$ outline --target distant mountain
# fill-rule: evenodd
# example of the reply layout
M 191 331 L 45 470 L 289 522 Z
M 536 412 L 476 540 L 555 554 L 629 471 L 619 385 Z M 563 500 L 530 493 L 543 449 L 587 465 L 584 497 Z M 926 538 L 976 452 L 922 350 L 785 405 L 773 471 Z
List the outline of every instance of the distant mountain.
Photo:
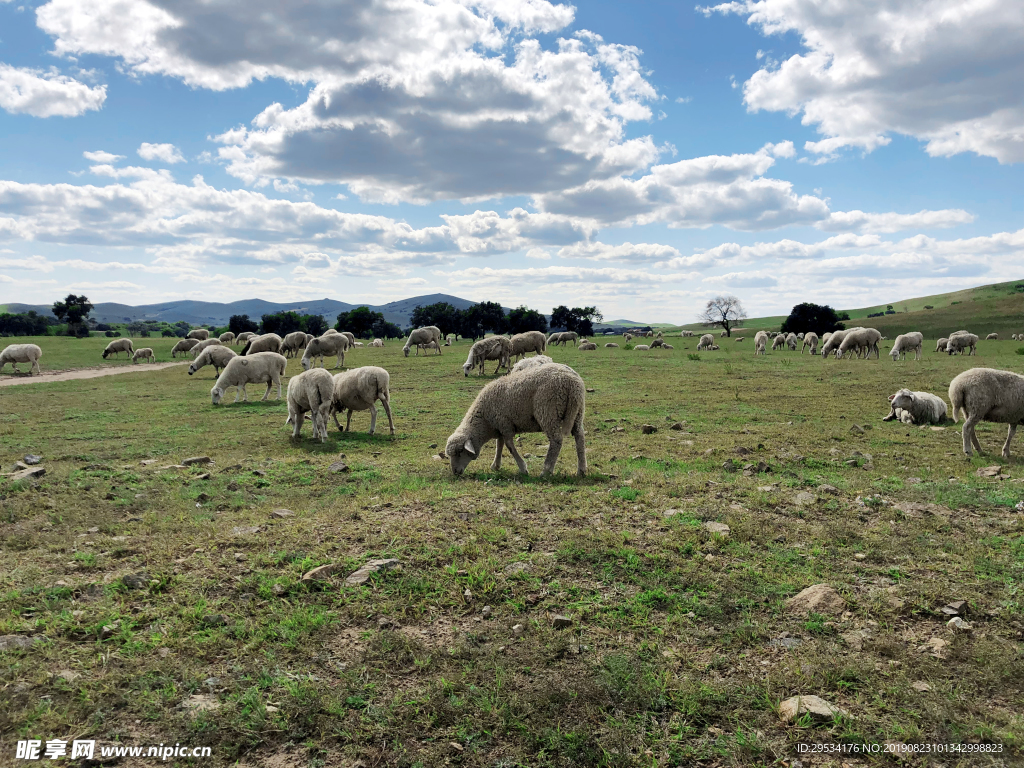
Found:
M 301 314 L 321 314 L 333 325 L 338 314 L 365 304 L 354 304 L 325 298 L 320 300 L 280 303 L 254 299 L 223 303 L 182 300 L 149 305 L 132 306 L 118 303 L 104 302 L 95 305 L 91 315 L 100 323 L 118 323 L 139 320 L 154 320 L 170 322 L 185 321 L 193 325 L 226 325 L 231 315 L 248 315 L 257 321 L 262 315 L 285 311 L 295 311 Z M 404 299 L 381 305 L 367 305 L 372 311 L 381 312 L 387 321 L 406 327 L 410 324 L 411 315 L 416 306 L 424 306 L 439 302 L 447 302 L 459 309 L 468 308 L 477 302 L 446 294 L 432 294 Z M 50 305 L 6 304 L 6 312 L 23 313 L 32 310 L 52 317 Z

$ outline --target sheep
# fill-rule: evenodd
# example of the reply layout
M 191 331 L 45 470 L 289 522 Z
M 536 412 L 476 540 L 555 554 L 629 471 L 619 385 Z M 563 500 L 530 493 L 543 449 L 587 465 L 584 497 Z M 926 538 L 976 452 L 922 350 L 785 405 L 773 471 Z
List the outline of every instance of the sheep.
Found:
M 741 342 L 745 340 L 745 337 L 738 337 L 733 340 L 736 342 Z
M 652 330 L 648 330 L 642 335 L 646 338 L 653 338 L 653 334 L 654 335 Z
M 511 368 L 511 340 L 503 336 L 493 336 L 476 341 L 469 351 L 466 361 L 463 366 L 464 375 L 468 377 L 468 372 L 474 368 L 479 368 L 479 376 L 484 373 L 485 362 L 489 360 L 495 360 L 499 361 L 495 369 L 495 374 L 503 367 L 507 369 Z
M 225 368 L 229 361 L 237 356 L 235 352 L 226 346 L 220 345 L 215 345 L 204 349 L 189 366 L 188 373 L 191 376 L 206 365 L 213 365 L 215 369 L 215 374 L 219 375 L 222 369 Z
M 708 333 L 701 336 L 697 348 L 698 351 L 710 348 L 714 343 L 714 338 L 712 334 Z
M 720 348 L 720 346 L 716 344 L 712 344 L 708 349 L 708 351 L 718 351 Z
M 971 457 L 971 443 L 981 453 L 981 447 L 975 432 L 975 426 L 980 421 L 1008 424 L 1008 434 L 1002 449 L 1002 458 L 1010 459 L 1009 446 L 1018 425 L 1024 422 L 1024 376 L 1012 372 L 983 368 L 973 368 L 958 375 L 950 384 L 949 391 L 953 420 L 957 422 L 958 414 L 965 418 L 962 433 L 963 450 L 966 456 Z
M 421 350 L 425 354 L 432 350 L 436 350 L 440 355 L 440 347 L 437 341 L 431 341 L 424 344 L 417 344 L 417 356 Z M 357 341 L 356 344 L 360 344 Z
M 547 343 L 549 346 L 553 344 L 558 344 L 561 334 L 560 332 L 552 332 L 547 338 Z
M 604 344 L 605 348 L 617 348 L 620 346 L 616 343 L 608 343 Z
M 891 409 L 889 414 L 881 420 L 886 421 L 897 420 L 907 424 L 941 424 L 946 420 L 947 408 L 941 397 L 925 392 L 913 392 L 908 389 L 902 389 L 888 397 Z
M 863 353 L 864 359 L 869 359 L 872 351 L 874 352 L 877 360 L 879 356 L 878 344 L 881 339 L 881 333 L 874 328 L 855 328 L 846 332 L 837 352 L 837 357 L 842 358 L 849 351 L 853 355 L 855 350 L 858 357 Z
M 221 334 L 219 338 L 222 344 L 232 344 L 235 338 L 235 334 L 229 331 Z
M 4 348 L 0 354 L 0 373 L 9 361 L 15 374 L 20 373 L 17 367 L 19 363 L 28 363 L 30 367 L 29 374 L 34 372 L 41 374 L 41 369 L 39 363 L 42 353 L 41 348 L 34 344 L 12 344 Z
M 196 339 L 200 341 L 206 340 L 210 338 L 210 333 L 208 329 L 198 328 L 190 331 L 187 335 L 188 338 L 192 338 Z
M 656 334 L 656 338 L 663 338 L 663 333 L 660 329 Z
M 305 413 L 310 412 L 313 428 L 313 439 L 319 437 L 322 443 L 327 439 L 327 425 L 332 404 L 333 388 L 334 380 L 330 373 L 320 367 L 300 373 L 290 379 L 287 390 L 287 398 L 288 416 L 284 425 L 293 424 L 292 440 L 299 438 L 301 428 L 305 420 Z
M 901 358 L 906 359 L 907 351 L 913 351 L 917 360 L 921 360 L 923 345 L 923 334 L 919 332 L 909 332 L 911 333 L 901 334 L 896 337 L 894 344 L 889 354 L 895 361 Z
M 511 355 L 518 360 L 526 356 L 527 352 L 533 352 L 537 354 L 542 354 L 546 351 L 547 345 L 547 340 L 544 334 L 538 331 L 530 331 L 514 335 L 511 340 Z
M 384 343 L 382 339 L 378 338 L 374 338 L 371 342 L 370 346 L 376 348 L 380 348 L 384 347 Z
M 976 347 L 978 339 L 977 335 L 966 332 L 958 331 L 949 337 L 946 348 L 947 354 L 951 355 L 955 353 L 963 354 L 964 350 L 969 350 L 967 355 L 976 355 Z
M 580 343 L 577 349 L 584 351 L 592 351 L 597 349 L 597 344 L 588 341 Z
M 514 365 L 509 373 L 516 373 L 526 369 L 548 364 L 553 364 L 554 361 L 549 357 L 545 355 L 537 355 L 531 358 L 525 358 Z
M 564 345 L 569 342 L 573 342 L 575 346 L 579 338 L 578 333 L 574 331 L 565 331 L 560 334 L 560 342 Z
M 363 347 L 364 343 L 361 341 L 354 341 L 356 342 L 352 342 L 351 346 L 356 347 Z
M 667 343 L 663 343 L 662 346 L 663 349 L 671 350 L 675 349 L 673 348 L 675 347 Z
M 319 357 L 321 366 L 325 367 L 324 356 L 337 355 L 335 369 L 344 366 L 345 354 L 350 345 L 348 337 L 343 333 L 326 335 L 313 339 L 305 349 L 301 362 L 303 369 L 307 370 L 314 365 L 314 358 Z
M 279 401 L 282 395 L 281 380 L 288 361 L 283 355 L 275 352 L 258 352 L 230 359 L 211 390 L 212 405 L 219 405 L 227 388 L 237 386 L 235 402 L 238 402 L 240 392 L 243 401 L 247 401 L 246 384 L 267 382 L 267 389 L 261 401 L 267 401 L 273 384 L 277 385 Z
M 650 345 L 651 349 L 663 346 L 664 342 L 663 338 L 655 338 Z
M 585 387 L 582 378 L 568 366 L 556 364 L 540 364 L 518 371 L 511 375 L 491 382 L 482 389 L 466 413 L 460 425 L 447 441 L 445 452 L 455 476 L 461 476 L 470 462 L 478 457 L 479 453 L 493 437 L 497 440 L 495 457 L 491 467 L 494 472 L 500 469 L 503 448 L 507 446 L 521 473 L 528 474 L 527 464 L 515 447 L 515 434 L 527 432 L 543 432 L 549 440 L 543 475 L 548 475 L 553 472 L 565 436 L 571 434 L 575 439 L 578 476 L 585 476 L 587 469 L 584 435 Z
M 998 333 L 991 333 L 986 336 L 986 340 L 998 340 Z
M 356 338 L 352 332 L 344 331 L 339 333 L 344 336 L 348 339 L 350 348 L 356 343 Z M 323 335 L 327 335 L 326 333 Z
M 650 351 L 650 346 L 645 344 L 639 344 L 634 346 L 634 351 Z
M 842 342 L 845 336 L 850 331 L 844 330 L 839 330 L 834 332 L 824 334 L 822 338 L 823 342 L 820 351 L 821 356 L 825 359 L 834 353 L 838 348 Z
M 310 333 L 305 333 L 304 335 L 303 350 L 316 336 Z
M 680 336 L 685 338 L 692 337 L 696 334 L 691 330 L 685 330 L 681 331 Z
M 774 340 L 772 346 L 773 351 L 780 349 L 785 348 L 786 344 L 786 338 L 783 334 L 779 334 L 774 337 Z
M 445 338 L 445 342 L 444 346 L 452 346 L 456 339 L 455 334 L 448 334 Z
M 728 334 L 729 333 L 725 330 L 722 330 L 719 335 L 721 339 L 722 338 L 725 338 Z
M 282 354 L 283 340 L 277 334 L 271 333 L 250 337 L 240 354 L 242 356 L 263 352 L 273 352 L 277 354 Z
M 798 338 L 795 333 L 789 333 L 786 339 L 786 345 L 790 351 L 796 351 Z
M 211 338 L 206 340 L 200 341 L 189 350 L 189 354 L 194 358 L 207 348 L 215 346 L 223 346 L 218 338 Z
M 351 432 L 351 416 L 353 411 L 370 410 L 371 418 L 369 434 L 375 434 L 377 414 L 375 403 L 379 399 L 389 420 L 390 435 L 395 435 L 395 428 L 391 409 L 389 388 L 390 380 L 389 374 L 383 367 L 365 366 L 334 375 L 331 405 L 331 412 L 340 431 Z M 342 430 L 337 418 L 337 411 L 348 410 L 346 428 Z
M 935 352 L 944 352 L 948 343 L 948 338 L 944 337 L 937 340 Z
M 246 331 L 238 334 L 234 339 L 235 344 L 242 345 L 246 343 L 253 337 L 257 335 L 253 332 Z
M 806 333 L 802 332 L 797 334 L 797 339 L 802 341 L 805 338 L 805 334 Z M 802 354 L 802 349 L 801 352 Z
M 765 355 L 768 338 L 768 334 L 763 330 L 757 332 L 754 338 L 755 352 L 755 356 L 760 355 Z
M 305 332 L 300 331 L 295 331 L 286 335 L 283 339 L 283 352 L 287 358 L 293 357 L 297 355 L 299 351 L 304 349 L 307 345 Z
M 122 352 L 132 355 L 135 351 L 131 340 L 127 338 L 120 338 L 108 343 L 102 355 L 105 360 L 111 353 L 116 357 Z
M 823 345 L 828 341 L 831 336 L 832 336 L 833 332 L 826 332 L 821 335 L 819 342 Z
M 424 344 L 424 345 L 436 340 L 438 343 L 437 351 L 440 356 L 440 350 L 441 330 L 435 326 L 427 326 L 413 330 L 410 334 L 403 349 L 404 354 L 407 358 L 413 345 L 417 345 L 417 355 L 419 351 L 419 345 Z
M 152 348 L 141 348 L 134 351 L 132 358 L 133 365 L 137 363 L 142 358 L 154 363 L 156 362 L 156 357 Z
M 817 347 L 819 340 L 818 335 L 814 331 L 810 332 L 807 332 L 803 337 L 801 349 L 801 355 L 806 348 L 810 347 L 809 355 L 813 356 L 817 354 Z
M 194 347 L 200 343 L 198 340 L 194 339 L 185 338 L 178 341 L 171 350 L 172 358 L 176 358 L 179 352 L 180 353 L 184 354 L 189 352 Z

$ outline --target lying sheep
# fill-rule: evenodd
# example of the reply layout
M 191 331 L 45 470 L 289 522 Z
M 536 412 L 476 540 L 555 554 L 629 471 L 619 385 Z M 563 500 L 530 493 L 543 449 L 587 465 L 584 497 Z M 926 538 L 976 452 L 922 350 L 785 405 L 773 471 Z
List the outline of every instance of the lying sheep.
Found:
M 956 353 L 963 354 L 966 349 L 969 355 L 976 355 L 976 347 L 978 339 L 977 335 L 966 332 L 957 332 L 950 336 L 946 348 L 947 354 L 952 355 Z
M 234 339 L 235 344 L 241 345 L 247 343 L 250 339 L 256 335 L 254 332 L 250 332 L 246 331 L 238 334 Z
M 178 341 L 171 350 L 172 358 L 176 358 L 178 353 L 186 354 L 194 347 L 200 343 L 198 340 L 186 338 Z
M 998 340 L 998 333 L 991 333 L 986 336 L 986 340 Z
M 375 434 L 377 414 L 375 403 L 379 400 L 388 418 L 390 435 L 396 434 L 390 404 L 389 384 L 390 380 L 388 372 L 381 367 L 365 366 L 334 375 L 331 405 L 331 410 L 336 424 L 341 432 L 341 426 L 337 418 L 337 411 L 347 410 L 346 432 L 351 431 L 351 416 L 353 411 L 370 410 L 371 418 L 369 434 Z
M 230 344 L 234 342 L 235 337 L 234 333 L 229 331 L 221 334 L 219 338 L 222 344 Z
M 282 354 L 283 341 L 280 336 L 274 333 L 269 333 L 258 336 L 250 337 L 240 354 L 242 356 L 264 352 L 272 352 L 278 354 Z
M 210 333 L 208 329 L 202 328 L 198 328 L 190 331 L 187 335 L 188 338 L 192 338 L 201 341 L 206 340 L 210 338 Z
M 874 328 L 855 328 L 846 332 L 837 352 L 837 357 L 842 358 L 848 352 L 853 356 L 854 352 L 858 357 L 862 355 L 864 359 L 869 359 L 873 351 L 877 360 L 879 356 L 879 350 L 878 345 L 881 339 L 881 333 Z
M 115 358 L 122 352 L 127 353 L 130 357 L 134 352 L 134 348 L 131 340 L 127 338 L 119 338 L 107 344 L 102 356 L 105 360 L 109 355 L 113 354 Z
M 261 401 L 267 400 L 273 385 L 277 385 L 279 400 L 282 393 L 281 378 L 284 374 L 288 360 L 282 355 L 275 352 L 257 352 L 233 358 L 228 362 L 211 391 L 211 397 L 213 405 L 219 404 L 227 388 L 234 386 L 237 387 L 235 402 L 239 401 L 239 392 L 243 401 L 247 401 L 246 384 L 267 382 L 267 389 Z
M 981 453 L 981 447 L 975 432 L 976 424 L 980 421 L 1008 424 L 1008 434 L 1002 449 L 1002 458 L 1010 459 L 1009 447 L 1018 425 L 1024 422 L 1024 376 L 1012 372 L 985 368 L 974 368 L 960 374 L 950 383 L 949 392 L 953 418 L 957 422 L 958 414 L 965 418 L 962 432 L 963 452 L 971 457 L 971 443 Z
M 39 363 L 42 353 L 41 348 L 34 344 L 12 344 L 4 348 L 0 354 L 0 373 L 7 363 L 11 363 L 14 374 L 20 373 L 17 367 L 19 363 L 28 363 L 30 367 L 29 373 L 35 372 L 41 374 Z
M 716 344 L 712 344 L 708 349 L 708 351 L 718 351 L 720 348 L 720 346 Z
M 489 383 L 481 390 L 456 430 L 448 439 L 445 450 L 455 475 L 460 476 L 491 439 L 497 439 L 495 457 L 491 467 L 495 472 L 500 469 L 503 448 L 507 446 L 521 473 L 528 474 L 527 464 L 515 447 L 515 435 L 527 432 L 543 432 L 549 441 L 543 474 L 548 475 L 553 472 L 565 436 L 570 434 L 575 438 L 578 476 L 585 476 L 587 469 L 584 437 L 585 387 L 582 378 L 567 365 L 543 364 L 528 368 Z
M 468 377 L 468 371 L 479 366 L 479 376 L 484 373 L 485 362 L 489 360 L 497 360 L 498 364 L 494 372 L 496 374 L 502 367 L 509 369 L 511 365 L 511 340 L 503 336 L 493 336 L 476 341 L 470 349 L 467 359 L 463 366 L 464 375 Z
M 597 349 L 597 345 L 595 343 L 587 341 L 579 344 L 577 349 L 583 351 L 593 351 Z
M 298 439 L 307 411 L 311 414 L 314 440 L 318 436 L 323 443 L 327 437 L 327 424 L 332 406 L 333 388 L 334 381 L 330 373 L 320 367 L 302 372 L 291 378 L 288 385 L 287 394 L 288 415 L 285 424 L 293 424 L 293 439 Z
M 189 350 L 189 354 L 194 358 L 207 348 L 218 346 L 223 346 L 218 338 L 211 338 L 206 340 L 200 341 Z
M 545 355 L 537 355 L 531 358 L 525 358 L 514 365 L 511 370 L 511 373 L 516 373 L 528 369 L 547 364 L 553 364 L 553 359 Z
M 547 344 L 547 339 L 544 334 L 538 331 L 530 331 L 514 335 L 511 339 L 511 355 L 518 360 L 526 356 L 527 353 L 532 352 L 539 354 L 546 352 Z
M 216 345 L 205 348 L 189 366 L 188 373 L 191 376 L 199 370 L 207 365 L 213 365 L 215 369 L 215 374 L 219 376 L 221 370 L 225 368 L 229 361 L 237 356 L 235 352 L 228 347 L 223 345 Z
M 745 340 L 745 337 L 738 337 L 734 340 L 737 342 L 741 342 Z
M 779 334 L 774 337 L 774 340 L 772 346 L 773 351 L 780 349 L 784 349 L 786 345 L 786 336 L 782 334 Z
M 152 348 L 141 348 L 134 351 L 132 358 L 132 363 L 135 364 L 140 360 L 147 360 L 154 363 L 156 362 L 156 357 Z
M 946 404 L 941 397 L 925 392 L 914 392 L 907 389 L 902 389 L 889 397 L 891 409 L 889 414 L 881 419 L 884 421 L 897 420 L 907 424 L 941 424 L 946 420 L 947 410 Z
M 944 337 L 937 340 L 935 351 L 938 352 L 945 352 L 948 341 L 948 337 Z
M 809 346 L 810 350 L 809 353 L 812 357 L 817 354 L 818 336 L 814 331 L 804 334 L 801 349 L 801 355 Z
M 352 348 L 353 347 L 363 347 L 364 343 L 361 341 L 356 341 L 351 343 Z M 436 345 L 436 341 L 431 343 Z
M 607 348 L 617 348 L 620 346 L 616 343 L 606 343 L 604 346 Z
M 382 339 L 378 338 L 374 338 L 371 342 L 370 346 L 376 348 L 380 348 L 384 347 L 384 343 Z
M 675 347 L 667 343 L 664 343 L 661 345 L 663 349 L 671 350 L 675 349 L 673 348 Z
M 350 345 L 348 337 L 343 333 L 336 334 L 326 334 L 312 340 L 305 349 L 301 362 L 303 369 L 308 371 L 314 364 L 314 358 L 319 358 L 321 366 L 325 367 L 324 356 L 336 356 L 336 362 L 335 369 L 343 367 L 346 352 Z
M 697 351 L 710 348 L 714 343 L 714 338 L 712 334 L 708 333 L 709 334 L 703 334 L 700 339 L 697 347 Z
M 894 344 L 889 354 L 895 361 L 899 359 L 906 359 L 907 352 L 912 351 L 915 353 L 915 359 L 920 360 L 922 355 L 923 345 L 923 334 L 919 332 L 909 332 L 911 333 L 901 334 L 896 337 Z
M 283 338 L 282 351 L 286 358 L 297 356 L 299 351 L 303 350 L 307 345 L 305 332 L 300 331 L 289 333 Z
M 440 356 L 440 347 L 441 333 L 440 329 L 435 326 L 427 326 L 413 330 L 410 334 L 403 348 L 404 355 L 408 357 L 411 349 L 415 344 L 418 355 L 420 345 L 426 345 L 435 340 L 438 344 L 437 351 Z
M 639 344 L 633 347 L 634 351 L 650 351 L 650 346 L 645 344 Z
M 432 350 L 437 351 L 440 355 L 440 347 L 437 341 L 433 340 L 429 342 L 424 344 L 417 344 L 416 346 L 417 352 L 417 356 L 421 351 L 425 354 Z
M 766 355 L 766 350 L 767 342 L 769 338 L 768 334 L 764 331 L 758 331 L 754 338 L 755 352 L 755 356 L 760 355 Z

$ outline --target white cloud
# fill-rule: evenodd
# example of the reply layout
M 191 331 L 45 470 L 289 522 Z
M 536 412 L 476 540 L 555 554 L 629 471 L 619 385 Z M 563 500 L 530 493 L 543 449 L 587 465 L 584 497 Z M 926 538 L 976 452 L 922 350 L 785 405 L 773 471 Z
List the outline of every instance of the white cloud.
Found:
M 765 34 L 795 33 L 801 37 L 806 50 L 778 64 L 767 64 L 744 83 L 744 99 L 749 109 L 803 113 L 802 123 L 816 126 L 826 139 L 807 143 L 806 150 L 829 157 L 847 145 L 870 151 L 890 141 L 888 133 L 900 133 L 925 141 L 930 155 L 947 156 L 967 151 L 996 158 L 1003 163 L 1024 161 L 1024 90 L 1021 86 L 1021 73 L 1024 69 L 1024 4 L 1018 2 L 943 0 L 835 0 L 826 4 L 813 0 L 748 0 L 722 4 L 701 10 L 742 14 Z
M 158 144 L 143 142 L 137 150 L 138 155 L 145 160 L 152 161 L 161 161 L 170 164 L 184 162 L 185 159 L 178 148 L 174 145 L 169 143 L 162 143 Z
M 612 245 L 600 242 L 580 242 L 559 249 L 558 255 L 563 258 L 579 258 L 603 261 L 616 261 L 634 263 L 648 263 L 668 260 L 679 256 L 679 251 L 674 247 L 666 245 L 645 243 L 635 244 L 628 242 L 617 245 Z
M 37 117 L 76 117 L 87 111 L 101 109 L 106 97 L 106 85 L 91 87 L 69 77 L 61 75 L 55 70 L 46 71 L 35 69 L 17 68 L 0 62 L 0 107 L 10 113 L 22 113 Z
M 83 155 L 86 159 L 98 164 L 103 164 L 107 165 L 112 164 L 124 158 L 126 156 L 113 154 L 102 150 L 100 151 L 84 151 Z
M 829 218 L 815 224 L 819 229 L 830 231 L 842 231 L 876 233 L 886 233 L 916 229 L 950 228 L 958 225 L 972 223 L 976 217 L 967 211 L 960 209 L 944 209 L 942 210 L 923 210 L 913 214 L 900 214 L 891 212 L 877 213 L 867 213 L 857 210 L 831 213 Z
M 550 260 L 551 256 L 549 252 L 542 248 L 536 248 L 536 247 L 528 250 L 525 258 L 539 260 Z

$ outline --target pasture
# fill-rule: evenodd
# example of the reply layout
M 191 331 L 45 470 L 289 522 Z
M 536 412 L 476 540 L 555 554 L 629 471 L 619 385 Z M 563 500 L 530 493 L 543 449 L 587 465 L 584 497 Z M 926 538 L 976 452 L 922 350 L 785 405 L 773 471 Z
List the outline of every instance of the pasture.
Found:
M 214 748 L 204 765 L 293 766 L 729 766 L 902 764 L 886 754 L 799 755 L 798 743 L 998 745 L 1002 752 L 946 753 L 932 765 L 1010 765 L 1024 754 L 1024 463 L 1024 437 L 1018 435 L 1010 462 L 998 458 L 1006 426 L 983 424 L 977 431 L 987 455 L 965 460 L 955 424 L 936 429 L 883 422 L 888 396 L 903 386 L 946 396 L 953 376 L 975 365 L 1024 371 L 1018 341 L 979 342 L 977 357 L 947 357 L 926 340 L 922 361 L 876 360 L 828 360 L 786 351 L 755 359 L 752 337 L 692 358 L 698 339 L 672 339 L 674 351 L 597 350 L 551 349 L 551 357 L 576 369 L 586 381 L 589 476 L 578 480 L 571 440 L 564 445 L 555 477 L 537 478 L 547 440 L 523 434 L 520 449 L 535 475 L 520 479 L 511 461 L 492 474 L 493 442 L 457 481 L 437 455 L 487 377 L 462 376 L 468 341 L 435 355 L 402 357 L 401 342 L 350 351 L 346 366 L 381 365 L 389 371 L 397 433 L 368 435 L 369 413 L 355 413 L 352 434 L 331 427 L 329 441 L 290 440 L 285 401 L 259 402 L 264 386 L 249 386 L 249 402 L 211 407 L 212 366 L 189 378 L 185 367 L 88 380 L 0 388 L 0 462 L 6 471 L 27 453 L 42 455 L 46 474 L 34 482 L 0 479 L 0 634 L 45 638 L 27 648 L 0 651 L 0 744 L 11 751 L 17 738 L 87 738 L 131 744 L 173 742 Z M 99 365 L 107 339 L 40 338 L 43 370 Z M 778 702 L 795 695 L 818 695 L 847 713 L 825 720 L 780 720 Z M 846 602 L 822 613 L 793 612 L 785 601 L 814 584 L 830 584 Z M 401 566 L 349 587 L 344 577 L 372 558 L 396 558 Z M 965 599 L 972 631 L 953 633 L 941 607 Z M 166 362 L 175 339 L 138 339 Z M 323 581 L 303 583 L 302 574 L 327 563 L 339 568 Z M 209 456 L 212 464 L 166 469 L 194 456 Z M 990 465 L 1002 466 L 999 478 L 978 475 Z M 726 523 L 728 534 L 705 529 L 706 522 Z

